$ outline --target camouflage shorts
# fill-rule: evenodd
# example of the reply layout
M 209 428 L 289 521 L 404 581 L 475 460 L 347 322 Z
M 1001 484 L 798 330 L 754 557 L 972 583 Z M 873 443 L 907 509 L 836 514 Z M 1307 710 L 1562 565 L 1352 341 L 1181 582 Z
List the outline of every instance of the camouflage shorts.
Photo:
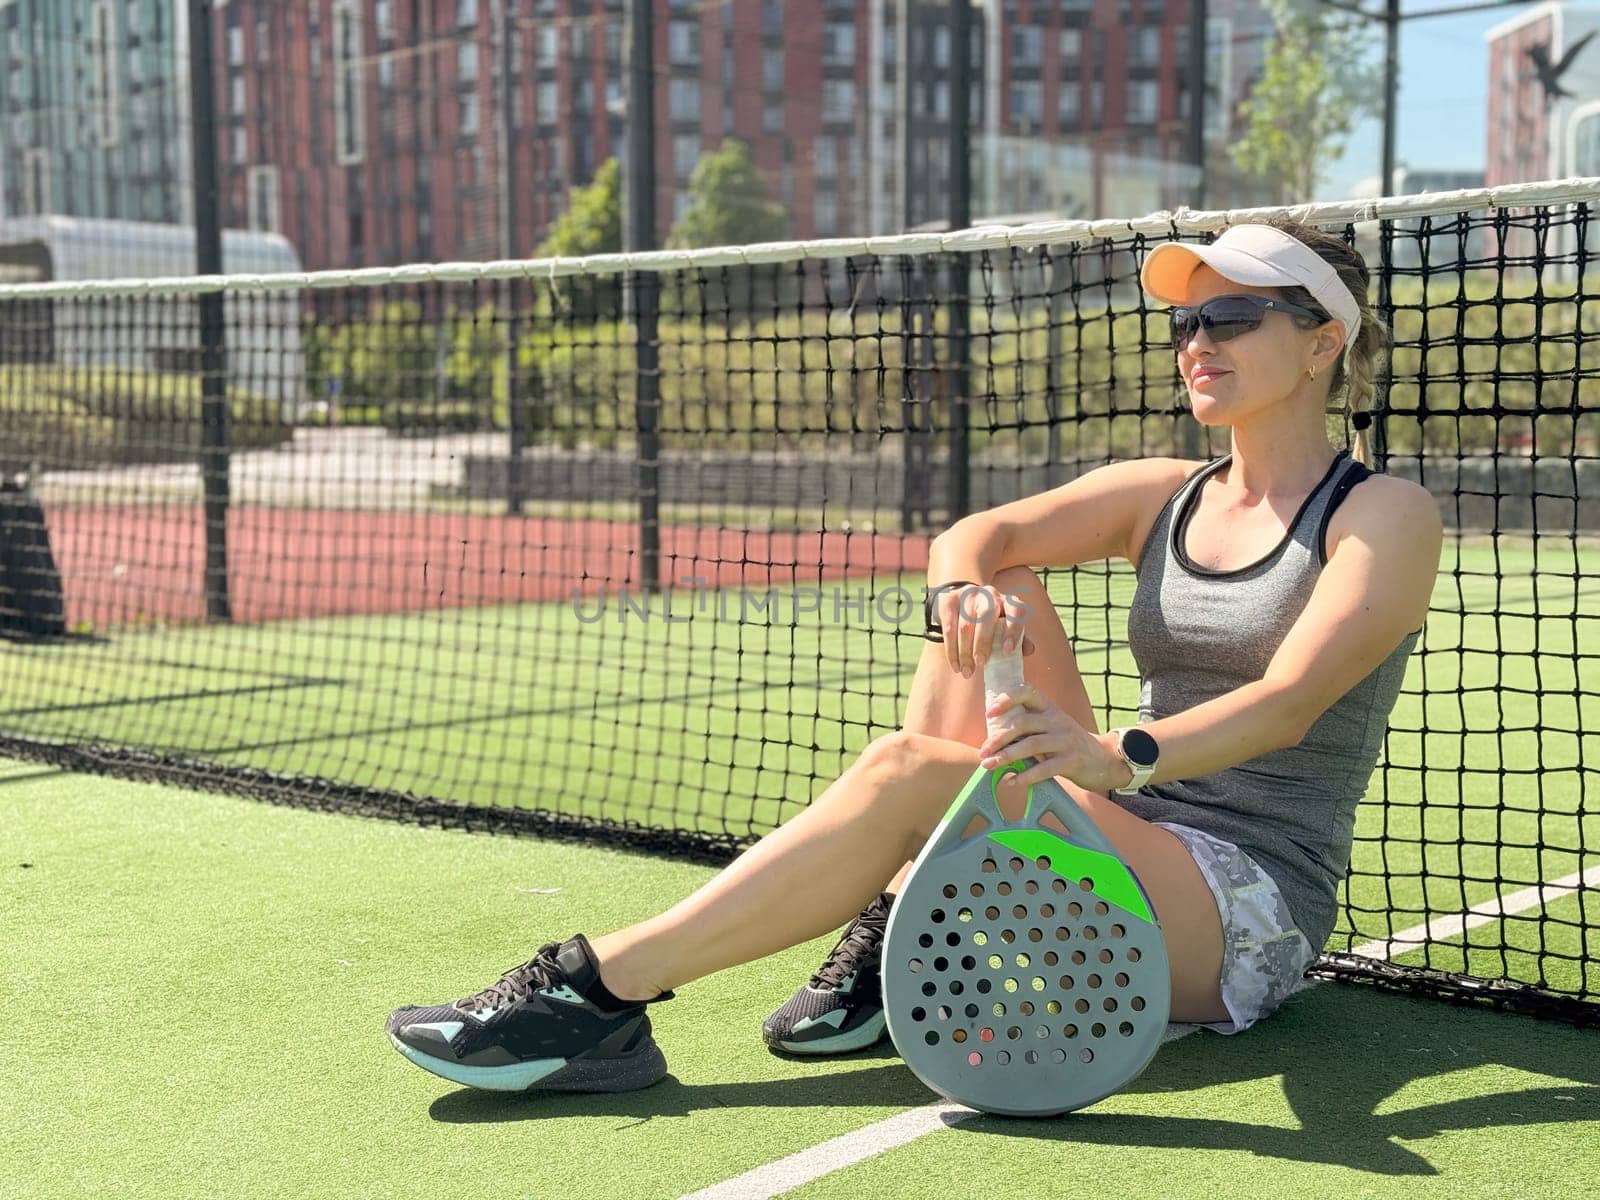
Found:
M 1276 1009 L 1287 997 L 1301 987 L 1305 970 L 1317 955 L 1293 921 L 1281 892 L 1265 871 L 1239 847 L 1188 826 L 1154 822 L 1183 841 L 1215 896 L 1223 925 L 1225 949 L 1221 981 L 1222 1000 L 1234 1020 L 1201 1025 L 1226 1035 L 1241 1032 Z

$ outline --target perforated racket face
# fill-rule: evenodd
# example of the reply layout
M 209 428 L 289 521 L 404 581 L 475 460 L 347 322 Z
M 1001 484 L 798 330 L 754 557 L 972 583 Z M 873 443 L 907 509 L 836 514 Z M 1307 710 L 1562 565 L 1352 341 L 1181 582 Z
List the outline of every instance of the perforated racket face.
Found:
M 953 1100 L 994 1113 L 1035 1116 L 1073 1111 L 1119 1090 L 1143 1069 L 1160 1045 L 1170 1011 L 1170 972 L 1159 926 L 1096 894 L 1097 881 L 1074 870 L 1087 862 L 1082 848 L 1037 825 L 1027 830 L 1029 847 L 1043 852 L 1026 858 L 990 836 L 980 836 L 920 862 L 893 904 L 882 966 L 889 1033 L 906 1062 L 931 1088 Z

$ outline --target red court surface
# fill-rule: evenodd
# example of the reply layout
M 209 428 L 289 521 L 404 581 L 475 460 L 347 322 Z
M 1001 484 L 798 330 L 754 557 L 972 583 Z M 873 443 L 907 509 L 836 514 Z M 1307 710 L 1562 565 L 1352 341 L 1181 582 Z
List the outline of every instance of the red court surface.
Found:
M 229 511 L 227 529 L 231 610 L 234 621 L 253 622 L 339 615 L 396 613 L 498 604 L 587 599 L 589 611 L 603 592 L 614 608 L 625 591 L 644 604 L 639 586 L 640 530 L 638 523 L 533 517 L 241 507 Z M 100 630 L 124 625 L 204 621 L 204 523 L 200 506 L 66 505 L 46 508 L 50 538 L 62 575 L 70 624 Z M 930 539 L 925 535 L 775 531 L 670 524 L 661 526 L 661 579 L 666 586 L 732 588 L 796 590 L 830 581 L 876 577 L 889 587 L 898 572 L 921 573 L 926 567 Z

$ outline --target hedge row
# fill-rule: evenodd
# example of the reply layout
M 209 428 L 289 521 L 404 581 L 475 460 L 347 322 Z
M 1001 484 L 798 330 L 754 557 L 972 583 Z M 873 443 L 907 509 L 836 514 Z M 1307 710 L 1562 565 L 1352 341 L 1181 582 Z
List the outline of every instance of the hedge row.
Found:
M 727 323 L 667 316 L 659 323 L 659 435 L 664 448 L 746 449 L 842 445 L 871 450 L 885 435 L 947 426 L 953 380 L 947 366 L 946 313 L 936 313 L 931 335 L 905 337 L 899 308 L 793 314 Z M 1424 292 L 1413 280 L 1397 283 L 1387 442 L 1393 453 L 1491 450 L 1507 436 L 1535 435 L 1545 453 L 1570 453 L 1574 441 L 1600 432 L 1600 346 L 1591 339 L 1600 316 L 1550 287 L 1538 295 L 1506 296 L 1493 280 L 1468 280 L 1464 291 L 1445 281 Z M 974 448 L 1037 455 L 1057 450 L 1077 456 L 1171 450 L 1183 404 L 1162 313 L 1006 304 L 974 312 L 969 390 Z M 506 322 L 489 306 L 425 323 L 417 306 L 397 302 L 362 322 L 310 329 L 306 340 L 310 395 L 337 395 L 342 423 L 381 423 L 402 431 L 505 427 L 510 419 Z M 635 440 L 635 362 L 631 327 L 621 322 L 557 323 L 535 311 L 520 319 L 516 358 L 519 415 L 533 442 L 615 449 Z
M 201 391 L 198 378 L 133 368 L 101 366 L 77 367 L 43 364 L 0 364 L 0 457 L 56 468 L 193 461 L 202 446 Z M 235 388 L 228 393 L 233 449 L 270 447 L 287 441 L 292 433 L 275 401 Z

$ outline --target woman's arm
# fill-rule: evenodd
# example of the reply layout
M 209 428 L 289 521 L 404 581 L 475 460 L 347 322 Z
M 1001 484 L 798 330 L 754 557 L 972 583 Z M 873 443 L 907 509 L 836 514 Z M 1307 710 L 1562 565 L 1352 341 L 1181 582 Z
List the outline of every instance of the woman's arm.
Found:
M 997 572 L 1013 566 L 1060 567 L 1115 557 L 1131 559 L 1140 548 L 1130 544 L 1196 465 L 1183 459 L 1148 458 L 1114 463 L 1095 469 L 1062 486 L 964 517 L 934 539 L 930 549 L 929 586 L 960 579 L 987 584 Z
M 1272 750 L 1296 745 L 1327 709 L 1382 662 L 1404 638 L 1423 624 L 1437 573 L 1443 528 L 1432 497 L 1417 484 L 1376 475 L 1352 491 L 1339 514 L 1340 532 L 1308 603 L 1274 655 L 1263 678 L 1185 711 L 1144 725 L 1161 748 L 1153 782 L 1199 777 L 1235 766 Z M 1096 791 L 1125 785 L 1131 777 L 1109 734 L 1091 735 L 1057 712 L 1045 723 L 1045 707 L 1034 699 L 1024 702 L 1033 713 L 1022 726 L 1045 740 L 1013 743 L 1000 761 L 1032 756 L 1041 761 L 1023 777 L 1030 782 L 1059 774 Z M 986 742 L 981 749 L 987 757 L 999 748 Z
M 1196 464 L 1181 460 L 1152 458 L 1115 463 L 1093 470 L 1063 486 L 963 518 L 934 540 L 929 554 L 928 587 L 933 590 L 958 581 L 991 586 L 999 572 L 1014 566 L 1061 567 L 1112 557 L 1131 558 L 1138 553 L 1157 512 Z M 959 606 L 954 589 L 933 598 L 930 615 L 939 621 L 952 669 L 969 677 L 983 669 L 996 643 L 1021 640 L 1026 651 L 1026 612 L 1011 613 L 998 593 Z

